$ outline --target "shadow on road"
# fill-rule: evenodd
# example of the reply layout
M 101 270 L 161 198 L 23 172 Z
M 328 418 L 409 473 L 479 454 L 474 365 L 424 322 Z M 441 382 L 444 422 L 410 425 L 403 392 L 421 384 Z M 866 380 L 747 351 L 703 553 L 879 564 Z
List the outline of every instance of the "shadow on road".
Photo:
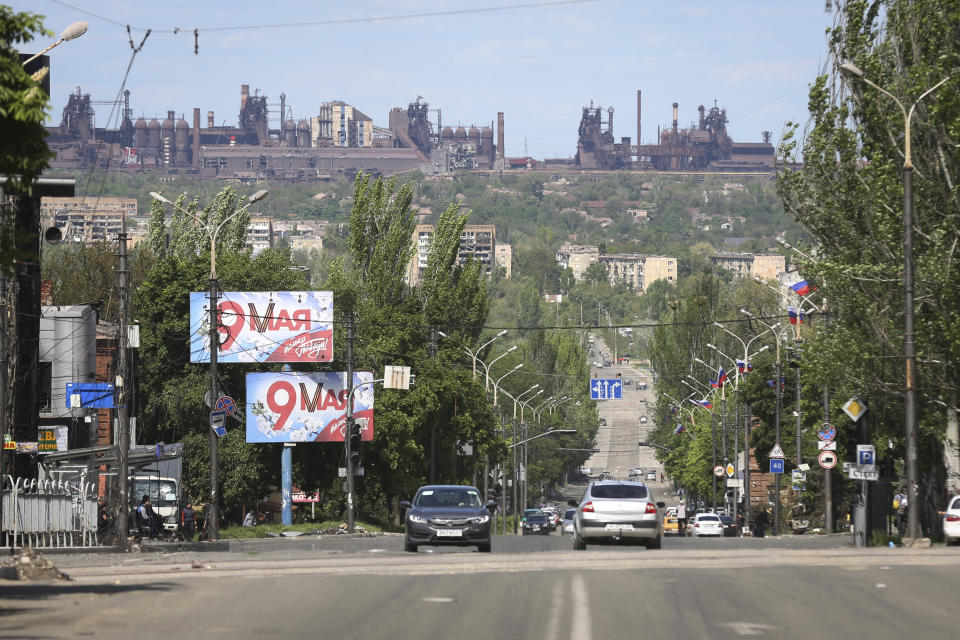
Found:
M 48 582 L 36 583 L 12 582 L 8 584 L 0 584 L 0 602 L 7 599 L 12 600 L 36 600 L 65 595 L 78 595 L 82 594 L 101 595 L 106 595 L 137 591 L 168 591 L 177 586 L 172 583 L 160 583 L 129 585 L 79 584 L 67 582 L 61 583 Z M 0 606 L 0 616 L 7 616 L 25 611 L 20 609 L 4 607 Z

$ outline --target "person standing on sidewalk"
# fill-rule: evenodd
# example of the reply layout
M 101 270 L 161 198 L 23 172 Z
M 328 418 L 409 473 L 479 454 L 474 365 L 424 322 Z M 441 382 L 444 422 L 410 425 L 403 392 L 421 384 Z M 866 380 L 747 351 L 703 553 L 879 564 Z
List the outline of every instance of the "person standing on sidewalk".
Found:
M 686 526 L 687 516 L 685 502 L 681 501 L 678 506 L 677 510 L 678 530 L 678 535 L 681 537 L 685 537 L 686 533 Z
M 196 517 L 191 503 L 187 501 L 181 513 L 181 524 L 184 537 L 186 541 L 192 542 L 195 531 L 196 521 Z

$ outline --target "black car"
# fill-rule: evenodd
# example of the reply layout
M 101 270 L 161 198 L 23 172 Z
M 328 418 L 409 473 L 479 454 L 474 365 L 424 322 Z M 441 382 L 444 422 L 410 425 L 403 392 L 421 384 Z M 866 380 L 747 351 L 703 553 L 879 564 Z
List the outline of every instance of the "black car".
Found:
M 452 485 L 426 485 L 418 490 L 412 501 L 403 501 L 399 504 L 407 510 L 405 521 L 406 527 L 404 550 L 415 553 L 420 545 L 475 546 L 482 552 L 491 551 L 490 514 L 498 505 L 494 502 L 483 503 L 479 490 L 472 486 Z
M 736 537 L 738 534 L 736 522 L 733 517 L 723 515 L 719 515 L 723 531 L 722 535 L 725 537 Z
M 532 514 L 527 516 L 523 524 L 522 535 L 549 535 L 552 528 L 548 514 Z

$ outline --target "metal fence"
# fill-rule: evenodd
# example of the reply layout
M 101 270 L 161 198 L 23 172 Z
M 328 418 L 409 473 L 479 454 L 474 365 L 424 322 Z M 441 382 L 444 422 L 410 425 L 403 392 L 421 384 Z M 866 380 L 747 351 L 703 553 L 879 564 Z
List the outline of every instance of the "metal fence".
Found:
M 86 547 L 99 545 L 97 534 L 98 512 L 97 490 L 94 484 L 85 482 L 85 476 L 77 483 L 61 481 L 14 478 L 8 475 L 4 477 L 0 497 L 0 544 L 0 548 L 41 547 Z

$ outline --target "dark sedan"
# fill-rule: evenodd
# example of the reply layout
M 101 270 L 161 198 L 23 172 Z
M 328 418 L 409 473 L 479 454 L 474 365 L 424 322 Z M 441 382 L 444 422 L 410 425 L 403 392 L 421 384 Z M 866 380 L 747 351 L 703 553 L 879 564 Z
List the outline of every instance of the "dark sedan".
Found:
M 527 516 L 523 524 L 522 535 L 549 535 L 552 528 L 548 514 L 532 514 Z
M 404 550 L 415 553 L 420 545 L 475 546 L 482 552 L 489 552 L 491 548 L 490 525 L 490 512 L 496 508 L 496 502 L 489 502 L 485 505 L 481 499 L 479 490 L 472 486 L 450 485 L 429 485 L 420 488 L 412 500 L 399 503 L 407 510 L 405 521 L 406 527 Z
M 723 537 L 734 537 L 738 536 L 737 526 L 733 517 L 722 515 L 719 517 L 722 525 Z

